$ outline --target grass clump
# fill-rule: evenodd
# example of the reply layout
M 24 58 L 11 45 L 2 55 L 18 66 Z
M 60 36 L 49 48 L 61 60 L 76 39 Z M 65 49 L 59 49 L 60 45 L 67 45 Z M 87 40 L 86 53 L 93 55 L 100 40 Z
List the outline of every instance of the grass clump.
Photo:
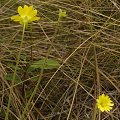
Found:
M 31 6 L 37 10 L 37 15 L 41 19 L 33 22 L 32 27 L 29 22 L 24 33 L 24 39 L 19 60 L 18 66 L 16 70 L 16 74 L 20 80 L 13 83 L 13 90 L 11 96 L 10 108 L 8 116 L 9 120 L 30 119 L 35 120 L 39 119 L 50 120 L 64 120 L 73 119 L 77 120 L 96 119 L 106 119 L 113 120 L 111 119 L 120 120 L 119 111 L 120 105 L 119 101 L 120 85 L 119 78 L 120 64 L 119 60 L 120 56 L 119 23 L 119 1 L 91 0 L 87 1 L 81 0 L 63 0 L 55 1 L 56 0 L 17 1 L 13 0 L 9 1 L 5 0 L 1 1 L 0 18 L 0 80 L 1 110 L 0 114 L 1 120 L 5 119 L 11 86 L 11 83 L 18 56 L 22 33 L 22 28 L 19 23 L 10 20 L 11 16 L 17 15 L 17 8 L 24 5 Z M 96 101 L 102 93 L 110 97 L 114 104 L 111 111 L 101 113 L 99 109 L 96 106 Z M 63 13 L 62 15 L 68 14 L 59 21 L 59 8 Z M 44 72 L 40 76 L 42 69 Z

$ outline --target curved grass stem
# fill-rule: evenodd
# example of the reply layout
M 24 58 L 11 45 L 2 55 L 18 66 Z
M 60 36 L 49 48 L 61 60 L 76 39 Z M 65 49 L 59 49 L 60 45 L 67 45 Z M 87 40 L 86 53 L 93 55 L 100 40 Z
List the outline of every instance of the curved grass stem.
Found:
M 19 62 L 21 52 L 22 48 L 23 41 L 25 28 L 25 23 L 23 27 L 22 37 L 21 44 L 20 43 L 20 48 L 17 60 L 14 73 L 13 75 L 12 86 L 11 86 L 9 98 L 7 110 L 5 118 L 5 120 L 9 119 L 8 118 L 8 117 L 10 106 L 11 100 L 13 89 L 15 78 L 17 69 Z
M 56 28 L 54 34 L 51 44 L 50 48 L 49 49 L 44 62 L 41 70 L 40 76 L 38 80 L 37 84 L 29 100 L 23 112 L 20 120 L 22 120 L 24 117 L 24 115 L 33 97 L 38 87 L 42 77 L 45 65 L 51 50 L 53 45 L 53 43 L 55 39 L 58 28 L 58 27 L 60 20 L 61 16 L 60 18 L 59 16 Z
M 94 112 L 93 119 L 94 120 L 95 120 L 97 111 L 98 106 L 97 108 L 97 103 L 96 103 Z

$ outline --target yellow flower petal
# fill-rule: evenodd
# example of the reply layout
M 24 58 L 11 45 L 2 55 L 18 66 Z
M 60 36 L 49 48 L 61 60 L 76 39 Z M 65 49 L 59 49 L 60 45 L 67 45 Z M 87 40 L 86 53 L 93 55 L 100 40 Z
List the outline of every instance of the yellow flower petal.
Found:
M 104 111 L 104 110 L 101 106 L 100 109 L 103 113 Z
M 21 26 L 23 23 L 21 20 L 20 22 Z
M 21 16 L 25 14 L 24 11 L 24 10 L 20 5 L 18 8 L 18 12 Z
M 29 15 L 31 17 L 32 17 L 36 16 L 37 12 L 37 10 L 32 11 Z
M 27 11 L 28 11 L 28 8 L 30 8 L 26 5 L 24 5 L 24 10 Z
M 30 6 L 29 8 L 28 15 L 32 13 L 33 11 L 33 6 Z
M 109 103 L 110 107 L 111 106 L 115 105 L 113 103 Z M 111 100 L 111 102 L 112 102 L 112 101 Z
M 17 21 L 20 21 L 20 16 L 15 16 L 11 17 L 11 20 Z M 14 19 L 15 19 L 16 20 L 14 20 Z
M 39 20 L 41 18 L 39 17 L 34 17 L 31 19 L 31 23 L 33 21 Z
M 29 11 L 29 7 L 26 5 L 24 5 L 24 8 L 23 8 L 26 15 L 27 15 Z

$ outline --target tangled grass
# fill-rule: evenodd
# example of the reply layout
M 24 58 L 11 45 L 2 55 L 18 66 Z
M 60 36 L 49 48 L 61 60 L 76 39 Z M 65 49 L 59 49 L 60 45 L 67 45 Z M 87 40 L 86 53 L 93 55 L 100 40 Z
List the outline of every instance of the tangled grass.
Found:
M 107 0 L 17 0 L 19 1 L 11 0 L 1 0 L 0 3 L 0 102 L 1 104 L 0 119 L 4 120 L 7 107 L 11 84 L 12 83 L 3 77 L 9 73 L 13 73 L 16 62 L 20 44 L 22 32 L 21 25 L 10 20 L 11 16 L 16 15 L 18 6 L 23 6 L 24 4 L 31 5 L 38 11 L 38 15 L 41 19 L 37 22 L 34 22 L 32 28 L 32 35 L 31 37 L 30 26 L 26 29 L 19 66 L 17 73 L 21 80 L 21 83 L 15 83 L 12 98 L 9 115 L 9 120 L 19 120 L 26 105 L 37 83 L 37 79 L 34 79 L 39 76 L 41 69 L 39 68 L 34 70 L 28 75 L 26 75 L 26 70 L 32 63 L 45 58 L 51 43 L 57 22 L 59 12 L 59 8 L 67 12 L 67 16 L 60 21 L 58 31 L 49 58 L 58 61 L 61 66 L 57 68 L 44 70 L 43 76 L 39 86 L 28 108 L 24 119 L 35 120 L 83 120 L 92 119 L 96 102 L 99 95 L 103 93 L 110 96 L 110 97 L 114 103 L 113 109 L 108 113 L 106 112 L 102 113 L 99 111 L 96 117 L 100 120 L 119 120 L 120 118 L 120 65 L 120 18 L 119 20 L 120 12 L 120 5 L 119 1 Z M 32 54 L 31 51 L 31 45 L 32 47 Z

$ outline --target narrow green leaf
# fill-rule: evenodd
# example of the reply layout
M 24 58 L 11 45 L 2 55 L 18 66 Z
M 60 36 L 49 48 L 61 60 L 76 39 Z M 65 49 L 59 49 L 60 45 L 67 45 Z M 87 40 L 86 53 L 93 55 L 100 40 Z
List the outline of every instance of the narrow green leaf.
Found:
M 89 120 L 92 120 L 91 114 L 89 117 Z
M 15 65 L 14 65 L 11 63 L 7 63 L 8 66 L 15 69 Z M 20 69 L 18 66 L 17 69 Z
M 57 61 L 49 59 L 46 61 L 45 68 L 43 69 L 51 69 L 59 67 L 60 65 Z M 45 60 L 46 59 L 43 59 L 34 63 L 28 68 L 27 73 L 28 73 L 38 68 L 42 68 L 43 64 Z
M 13 77 L 14 73 L 9 73 L 11 74 L 6 74 L 8 75 L 4 76 L 4 79 L 11 81 L 13 80 Z M 16 83 L 20 83 L 21 81 L 21 80 L 18 75 L 15 75 L 15 81 Z
M 33 91 L 28 91 L 27 93 L 26 91 L 26 96 L 27 98 L 30 97 Z

